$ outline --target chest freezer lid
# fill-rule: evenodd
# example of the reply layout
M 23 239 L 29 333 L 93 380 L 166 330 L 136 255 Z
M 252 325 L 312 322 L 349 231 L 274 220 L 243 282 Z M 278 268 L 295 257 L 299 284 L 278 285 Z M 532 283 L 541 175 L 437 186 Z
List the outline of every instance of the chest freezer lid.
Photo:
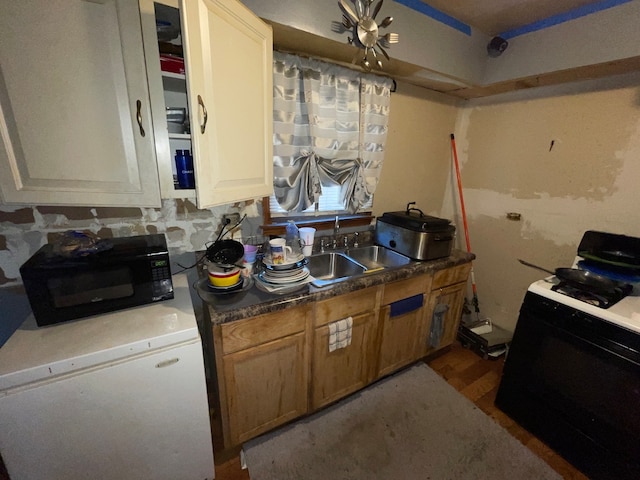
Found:
M 37 327 L 34 317 L 30 315 L 0 349 L 0 397 L 4 390 L 133 356 L 139 354 L 200 338 L 193 308 L 186 275 L 175 275 L 173 279 L 175 295 L 174 299 L 45 327 Z

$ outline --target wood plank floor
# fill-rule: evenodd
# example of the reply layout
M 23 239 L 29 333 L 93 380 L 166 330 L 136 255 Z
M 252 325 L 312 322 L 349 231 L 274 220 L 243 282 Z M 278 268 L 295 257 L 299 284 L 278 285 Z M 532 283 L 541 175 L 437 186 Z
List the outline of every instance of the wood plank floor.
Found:
M 472 401 L 483 411 L 538 456 L 544 460 L 565 479 L 574 480 L 588 480 L 587 478 L 538 439 L 525 430 L 494 406 L 494 401 L 497 391 L 504 363 L 503 358 L 496 360 L 485 360 L 456 342 L 448 351 L 433 358 L 427 359 L 426 363 L 444 378 L 447 382 Z M 222 452 L 216 451 L 216 480 L 250 480 L 249 473 L 241 468 L 239 452 Z M 214 437 L 214 449 L 217 442 Z

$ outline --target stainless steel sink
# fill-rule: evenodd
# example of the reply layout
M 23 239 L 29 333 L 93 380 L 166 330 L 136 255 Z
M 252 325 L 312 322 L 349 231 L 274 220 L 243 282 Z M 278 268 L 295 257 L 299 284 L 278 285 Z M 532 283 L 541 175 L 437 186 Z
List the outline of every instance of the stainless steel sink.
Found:
M 381 246 L 376 245 L 349 249 L 345 252 L 330 252 L 317 254 L 309 257 L 307 266 L 315 280 L 311 284 L 320 287 L 343 281 L 355 276 L 384 269 L 403 266 L 410 263 L 411 259 L 394 251 Z
M 311 283 L 316 286 L 321 287 L 349 279 L 351 277 L 362 274 L 366 271 L 365 267 L 359 264 L 342 253 L 335 252 L 313 255 L 308 258 L 308 263 L 307 267 L 315 280 Z
M 346 252 L 348 256 L 360 264 L 366 267 L 367 271 L 378 270 L 382 268 L 390 268 L 403 266 L 410 263 L 411 259 L 399 253 L 381 246 L 375 245 L 351 249 Z

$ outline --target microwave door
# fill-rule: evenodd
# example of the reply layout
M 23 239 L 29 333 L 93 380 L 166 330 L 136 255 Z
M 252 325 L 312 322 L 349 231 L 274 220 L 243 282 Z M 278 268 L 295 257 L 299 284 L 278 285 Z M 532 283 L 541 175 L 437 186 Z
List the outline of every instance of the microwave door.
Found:
M 97 273 L 92 271 L 82 272 L 76 272 L 69 276 L 52 278 L 47 281 L 50 297 L 55 308 L 65 308 L 111 300 L 126 298 L 134 295 L 133 277 L 130 269 L 126 266 L 102 269 Z

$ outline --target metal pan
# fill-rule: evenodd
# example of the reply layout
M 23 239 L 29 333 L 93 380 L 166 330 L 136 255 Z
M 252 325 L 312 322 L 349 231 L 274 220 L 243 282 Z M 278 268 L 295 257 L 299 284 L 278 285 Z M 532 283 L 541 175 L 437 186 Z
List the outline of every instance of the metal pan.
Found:
M 602 275 L 584 270 L 569 268 L 558 268 L 554 271 L 530 263 L 523 260 L 519 259 L 520 263 L 526 266 L 531 267 L 556 276 L 559 279 L 577 287 L 586 289 L 595 293 L 607 293 L 619 289 L 625 289 L 626 283 L 613 280 Z
M 243 244 L 237 241 L 229 239 L 215 241 L 212 245 L 207 248 L 206 257 L 210 262 L 222 265 L 234 266 L 244 255 L 244 248 Z

